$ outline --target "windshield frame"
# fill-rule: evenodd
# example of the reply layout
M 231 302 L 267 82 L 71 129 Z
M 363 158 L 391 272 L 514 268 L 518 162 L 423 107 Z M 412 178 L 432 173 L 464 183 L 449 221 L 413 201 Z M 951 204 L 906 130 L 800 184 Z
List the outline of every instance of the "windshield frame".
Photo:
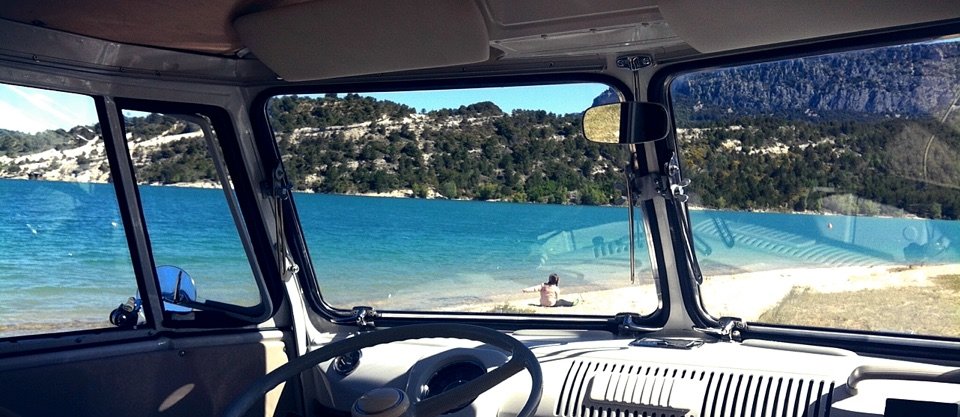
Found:
M 660 101 L 669 111 L 673 127 L 665 144 L 657 148 L 660 155 L 667 155 L 666 150 L 676 148 L 682 173 L 684 163 L 683 150 L 677 139 L 672 100 L 670 96 L 671 84 L 677 77 L 690 73 L 823 55 L 928 41 L 945 36 L 960 36 L 960 21 L 954 20 L 936 24 L 920 25 L 912 28 L 890 31 L 876 31 L 859 36 L 847 37 L 837 36 L 814 42 L 797 43 L 775 48 L 744 53 L 715 54 L 697 59 L 665 65 L 652 76 L 648 87 L 652 101 Z M 751 323 L 742 333 L 744 338 L 802 343 L 811 343 L 844 348 L 863 353 L 881 354 L 908 346 L 916 351 L 918 357 L 934 359 L 957 358 L 960 339 L 929 335 L 912 335 L 861 330 L 764 323 Z M 685 309 L 694 321 L 710 327 L 719 327 L 719 317 L 712 316 L 704 307 L 699 286 L 685 261 L 678 261 L 681 295 Z M 677 256 L 685 256 L 675 240 Z M 684 206 L 685 217 L 689 219 L 689 210 Z M 671 222 L 680 221 L 672 218 Z
M 625 97 L 631 97 L 630 88 L 617 78 L 597 73 L 573 72 L 529 75 L 536 71 L 527 69 L 527 74 L 509 75 L 476 76 L 462 79 L 413 75 L 407 79 L 382 82 L 360 82 L 324 83 L 296 86 L 271 87 L 259 92 L 252 103 L 250 113 L 255 136 L 259 138 L 258 145 L 266 167 L 278 166 L 281 157 L 273 131 L 269 123 L 267 108 L 270 99 L 276 96 L 335 93 L 340 94 L 378 92 L 420 91 L 454 89 L 528 86 L 575 83 L 600 83 L 612 87 Z M 457 312 L 377 312 L 376 321 L 391 326 L 429 321 L 479 324 L 500 329 L 518 329 L 527 328 L 601 330 L 616 332 L 622 316 L 531 315 Z M 312 312 L 311 319 L 337 320 L 351 317 L 352 311 L 336 308 L 322 299 L 293 198 L 284 201 L 284 229 L 294 261 L 300 268 L 297 276 Z M 658 264 L 654 271 L 653 279 L 659 296 L 656 309 L 647 315 L 633 318 L 644 326 L 663 327 L 670 313 L 668 300 L 667 277 L 659 247 L 650 247 L 651 251 L 656 254 Z M 655 221 L 641 212 L 636 214 L 649 234 L 656 226 Z M 638 202 L 636 208 L 640 208 L 643 202 Z M 656 246 L 660 239 L 653 239 Z

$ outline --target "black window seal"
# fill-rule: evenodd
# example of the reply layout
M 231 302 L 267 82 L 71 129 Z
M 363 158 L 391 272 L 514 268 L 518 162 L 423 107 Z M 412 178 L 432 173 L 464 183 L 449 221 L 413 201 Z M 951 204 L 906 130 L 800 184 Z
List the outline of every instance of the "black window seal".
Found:
M 755 51 L 736 51 L 666 64 L 654 73 L 648 85 L 649 96 L 666 106 L 671 118 L 671 123 L 675 129 L 670 92 L 670 84 L 676 77 L 685 73 L 822 55 L 920 42 L 947 36 L 960 35 L 960 18 L 897 28 L 871 31 L 859 34 L 849 34 Z M 907 347 L 919 357 L 934 359 L 950 358 L 954 360 L 960 359 L 960 352 L 956 349 L 958 339 L 934 336 L 924 336 L 841 329 L 829 329 L 765 323 L 749 323 L 748 330 L 742 332 L 745 338 L 789 341 L 847 348 L 859 353 L 874 354 L 888 354 L 901 353 Z M 717 318 L 709 314 L 703 306 L 698 285 L 687 267 L 679 267 L 681 295 L 689 316 L 701 326 L 719 327 Z M 678 145 L 674 130 L 672 130 L 664 148 L 667 153 L 677 150 Z M 681 170 L 684 162 L 682 153 L 677 151 Z M 672 224 L 681 219 L 670 219 Z M 895 339 L 900 343 L 890 343 Z M 685 261 L 677 265 L 686 265 Z
M 195 311 L 192 319 L 172 319 L 172 315 L 166 313 L 162 324 L 165 329 L 211 329 L 229 327 L 241 327 L 265 322 L 277 313 L 283 301 L 285 289 L 275 267 L 277 263 L 271 246 L 266 227 L 261 220 L 262 212 L 255 199 L 260 190 L 255 190 L 251 185 L 250 175 L 246 170 L 242 155 L 243 151 L 229 112 L 222 107 L 200 104 L 117 97 L 116 100 L 118 111 L 127 110 L 166 114 L 173 116 L 180 114 L 198 114 L 208 118 L 217 136 L 217 142 L 223 150 L 225 163 L 228 171 L 233 179 L 232 183 L 258 262 L 263 282 L 255 282 L 262 294 L 266 294 L 268 298 L 261 297 L 259 305 L 247 307 L 237 307 L 238 311 L 248 315 L 250 319 L 246 320 L 233 317 L 214 311 Z M 134 191 L 139 199 L 139 190 Z
M 626 97 L 632 97 L 629 87 L 619 79 L 598 73 L 553 73 L 545 75 L 518 75 L 472 76 L 461 79 L 453 78 L 431 79 L 393 80 L 385 82 L 359 82 L 351 80 L 340 84 L 328 82 L 316 85 L 303 84 L 272 87 L 260 91 L 250 106 L 250 117 L 257 143 L 266 168 L 270 169 L 282 165 L 279 149 L 268 119 L 267 104 L 272 97 L 291 94 L 361 93 L 372 92 L 416 91 L 467 88 L 507 87 L 591 82 L 600 83 L 613 87 Z M 385 316 L 377 319 L 378 323 L 393 325 L 429 322 L 451 322 L 480 324 L 485 326 L 503 329 L 514 329 L 522 327 L 598 330 L 611 330 L 610 317 L 576 316 L 501 316 L 479 313 L 474 314 L 431 312 L 396 312 L 399 317 L 390 317 L 391 311 L 384 311 Z M 298 276 L 309 306 L 323 318 L 331 319 L 349 316 L 351 311 L 333 308 L 323 300 L 299 223 L 294 199 L 286 199 L 284 203 L 284 228 L 294 260 L 301 267 Z M 664 303 L 663 299 L 669 296 L 666 281 L 666 272 L 662 266 L 662 255 L 657 254 L 661 267 L 657 269 L 659 276 L 654 277 L 661 292 L 658 309 L 640 319 L 643 324 L 653 327 L 663 327 L 669 316 L 669 303 Z
M 929 361 L 946 361 L 955 362 L 960 361 L 960 339 L 940 337 L 846 329 L 819 328 L 806 326 L 759 323 L 750 323 L 741 332 L 743 339 L 754 339 L 803 344 L 808 344 L 846 349 L 863 355 L 883 357 L 903 357 L 905 352 L 913 359 L 921 359 Z

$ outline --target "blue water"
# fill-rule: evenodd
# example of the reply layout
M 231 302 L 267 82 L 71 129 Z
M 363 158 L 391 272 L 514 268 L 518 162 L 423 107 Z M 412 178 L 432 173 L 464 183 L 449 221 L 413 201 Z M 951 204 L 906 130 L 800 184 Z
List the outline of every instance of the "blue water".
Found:
M 629 283 L 626 208 L 594 207 L 298 194 L 295 198 L 321 289 L 328 303 L 341 307 L 370 303 L 380 308 L 434 308 L 488 300 L 492 295 L 513 293 L 544 280 L 549 273 L 560 273 L 563 288 L 585 290 L 615 287 Z M 106 320 L 107 314 L 137 290 L 112 185 L 9 180 L 0 181 L 0 327 L 26 323 L 39 324 Z M 958 222 L 826 215 L 692 211 L 697 252 L 707 274 L 806 266 L 812 267 L 960 262 L 960 253 L 952 242 L 960 242 Z M 142 186 L 141 195 L 157 264 L 177 265 L 190 272 L 202 298 L 249 305 L 259 302 L 252 275 L 220 190 Z M 637 255 L 640 282 L 649 282 L 651 265 L 642 236 Z
M 566 287 L 604 288 L 610 285 L 600 276 L 592 276 L 583 269 L 584 263 L 594 264 L 599 261 L 592 250 L 591 238 L 601 236 L 610 241 L 626 237 L 626 208 L 588 207 L 488 202 L 381 198 L 305 194 L 295 196 L 313 262 L 325 296 L 333 305 L 344 306 L 367 303 L 398 308 L 459 304 L 494 294 L 511 293 L 546 280 L 549 273 L 560 273 Z M 624 279 L 629 280 L 627 252 L 622 252 L 599 259 L 608 264 L 618 265 Z M 590 239 L 578 239 L 581 230 L 593 231 Z
M 0 323 L 0 331 L 11 325 L 28 323 L 46 328 L 62 322 L 106 322 L 109 312 L 138 291 L 124 229 L 112 185 L 42 181 L 0 180 Z M 221 191 L 184 188 L 143 186 L 140 191 L 156 263 L 182 266 L 204 290 L 201 296 L 242 305 L 252 305 L 260 302 L 255 283 Z M 64 317 L 64 311 L 70 312 L 70 317 Z

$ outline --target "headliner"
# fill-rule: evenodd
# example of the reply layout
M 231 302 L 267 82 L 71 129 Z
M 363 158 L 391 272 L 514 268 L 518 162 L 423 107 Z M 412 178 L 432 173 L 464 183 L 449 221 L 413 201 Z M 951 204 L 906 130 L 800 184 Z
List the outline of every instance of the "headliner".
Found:
M 388 12 L 377 18 L 365 13 L 355 19 L 342 19 L 344 9 L 389 9 L 395 0 L 317 0 L 313 6 L 309 0 L 207 0 L 201 3 L 179 0 L 162 2 L 139 0 L 33 0 L 0 2 L 0 18 L 21 23 L 127 45 L 134 45 L 233 59 L 253 55 L 241 61 L 260 62 L 285 80 L 316 80 L 334 77 L 402 71 L 427 67 L 436 68 L 475 63 L 480 58 L 462 59 L 455 57 L 464 44 L 411 30 L 418 14 L 437 13 L 434 6 L 404 8 L 405 19 Z M 900 2 L 811 0 L 802 2 L 782 1 L 729 0 L 719 4 L 711 0 L 448 0 L 476 4 L 477 19 L 487 34 L 474 38 L 477 49 L 490 49 L 488 64 L 514 59 L 553 59 L 576 56 L 613 57 L 626 53 L 649 53 L 658 64 L 694 59 L 702 54 L 738 52 L 766 47 L 934 23 L 960 22 L 960 2 L 919 2 L 905 9 Z M 105 45 L 95 49 L 79 62 L 165 72 L 191 67 L 191 57 L 181 53 L 158 55 L 143 49 L 124 51 L 111 61 Z M 77 40 L 39 32 L 30 35 L 29 45 L 8 44 L 4 50 L 76 60 Z M 336 71 L 324 69 L 302 58 L 311 56 L 334 57 L 349 64 Z M 234 24 L 243 20 L 260 22 L 254 29 L 239 33 Z M 379 32 L 390 33 L 389 42 L 366 39 Z M 433 62 L 422 60 L 423 53 L 438 57 L 455 56 Z M 228 63 L 219 63 L 220 70 L 233 71 Z M 298 41 L 278 41 L 286 34 Z M 373 28 L 357 34 L 358 26 Z M 195 67 L 209 65 L 206 61 L 197 61 Z M 287 13 L 274 13 L 288 5 Z M 449 19 L 452 26 L 457 27 L 457 19 Z
M 0 17 L 19 22 L 122 43 L 190 51 L 211 54 L 232 55 L 244 47 L 232 25 L 233 20 L 238 16 L 286 5 L 304 2 L 306 0 L 205 0 L 201 2 L 184 1 L 104 0 L 31 0 L 27 1 L 0 2 Z

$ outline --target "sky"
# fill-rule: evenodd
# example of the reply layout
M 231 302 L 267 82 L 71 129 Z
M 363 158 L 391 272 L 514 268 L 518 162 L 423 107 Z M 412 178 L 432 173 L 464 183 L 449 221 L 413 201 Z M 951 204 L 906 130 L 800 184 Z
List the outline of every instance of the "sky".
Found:
M 486 101 L 494 102 L 505 112 L 510 112 L 516 109 L 533 110 L 544 110 L 558 114 L 581 113 L 592 105 L 593 99 L 607 89 L 606 85 L 593 83 L 542 86 L 506 87 L 428 91 L 361 94 L 383 100 L 388 100 L 414 107 L 418 112 L 424 109 L 428 111 L 446 108 L 456 109 L 461 106 Z
M 593 99 L 607 89 L 606 85 L 590 83 L 524 87 L 508 87 L 364 94 L 383 100 L 388 100 L 408 105 L 419 111 L 424 109 L 428 111 L 446 108 L 456 109 L 461 106 L 491 100 L 507 113 L 516 109 L 535 110 L 544 110 L 558 114 L 579 113 L 591 106 Z M 53 129 L 68 129 L 80 125 L 93 125 L 98 121 L 93 99 L 83 95 L 0 84 L 0 128 L 32 133 Z
M 14 130 L 31 133 L 52 129 L 67 129 L 80 125 L 91 125 L 97 123 L 98 119 L 93 99 L 88 96 L 31 88 L 0 84 L 0 129 Z

